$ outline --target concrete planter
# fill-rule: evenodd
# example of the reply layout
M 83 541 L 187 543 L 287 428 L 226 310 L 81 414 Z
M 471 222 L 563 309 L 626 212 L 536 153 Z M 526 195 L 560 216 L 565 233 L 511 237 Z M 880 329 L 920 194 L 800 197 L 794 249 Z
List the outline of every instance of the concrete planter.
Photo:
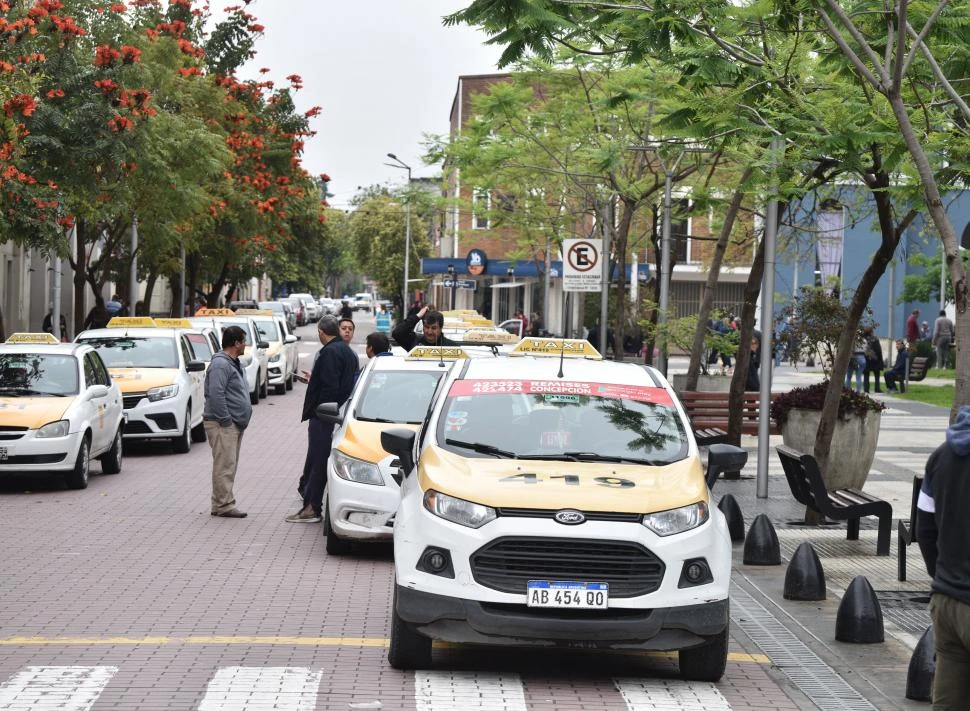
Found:
M 729 392 L 731 383 L 731 376 L 698 374 L 697 391 L 708 392 Z M 671 374 L 670 382 L 676 392 L 680 393 L 684 391 L 687 379 L 687 373 Z
M 837 418 L 828 463 L 828 470 L 823 473 L 827 490 L 833 490 L 847 488 L 862 489 L 867 479 L 877 446 L 882 413 L 878 411 L 868 411 L 863 415 L 850 415 L 846 421 Z M 784 444 L 803 453 L 813 454 L 816 434 L 820 421 L 821 412 L 816 410 L 791 409 L 782 430 Z

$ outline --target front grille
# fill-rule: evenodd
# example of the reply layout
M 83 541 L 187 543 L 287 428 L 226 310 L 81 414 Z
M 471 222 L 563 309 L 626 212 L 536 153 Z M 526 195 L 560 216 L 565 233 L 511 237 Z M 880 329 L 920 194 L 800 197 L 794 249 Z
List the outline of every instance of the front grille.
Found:
M 0 441 L 9 441 L 21 439 L 28 430 L 29 427 L 0 425 Z
M 66 458 L 67 453 L 55 453 L 53 454 L 23 455 L 10 456 L 0 462 L 0 464 L 13 465 L 19 464 L 23 465 L 32 464 L 47 464 L 61 462 Z
M 508 593 L 525 594 L 529 580 L 603 582 L 608 584 L 610 597 L 633 597 L 650 593 L 659 588 L 664 574 L 664 564 L 658 557 L 641 545 L 628 541 L 527 537 L 505 537 L 494 540 L 471 555 L 471 565 L 474 579 L 483 586 Z
M 126 410 L 133 409 L 142 398 L 146 397 L 147 393 L 145 392 L 140 392 L 136 393 L 131 393 L 123 394 L 123 408 Z
M 152 420 L 160 429 L 167 430 L 173 430 L 177 429 L 177 422 L 174 414 L 170 413 L 163 413 L 159 414 L 150 414 L 146 415 L 146 418 Z
M 497 508 L 497 516 L 523 518 L 552 519 L 559 510 L 553 509 L 509 508 Z M 594 512 L 582 511 L 587 521 L 619 522 L 640 523 L 644 515 L 636 513 Z
M 152 431 L 145 422 L 139 421 L 130 421 L 125 424 L 123 432 L 124 435 L 134 435 L 151 434 Z

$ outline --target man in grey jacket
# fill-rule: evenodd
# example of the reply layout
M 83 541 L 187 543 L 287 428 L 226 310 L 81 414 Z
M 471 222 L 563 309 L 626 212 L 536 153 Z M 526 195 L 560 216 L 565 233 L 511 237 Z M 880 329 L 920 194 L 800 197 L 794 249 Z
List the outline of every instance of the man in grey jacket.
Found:
M 252 413 L 247 384 L 239 359 L 246 347 L 246 335 L 242 328 L 230 325 L 222 333 L 222 350 L 213 356 L 206 373 L 205 384 L 204 426 L 213 457 L 211 515 L 232 518 L 245 518 L 248 514 L 236 508 L 233 488 L 242 436 L 249 423 Z

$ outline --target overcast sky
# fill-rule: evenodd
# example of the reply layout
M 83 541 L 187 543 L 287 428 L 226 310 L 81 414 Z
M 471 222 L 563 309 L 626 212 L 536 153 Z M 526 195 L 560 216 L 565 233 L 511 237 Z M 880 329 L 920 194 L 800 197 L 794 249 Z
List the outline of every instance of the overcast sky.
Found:
M 443 27 L 442 17 L 469 4 L 460 0 L 255 0 L 248 9 L 266 29 L 257 46 L 257 55 L 242 76 L 274 79 L 278 86 L 287 85 L 286 75 L 301 74 L 305 87 L 294 95 L 300 111 L 319 104 L 323 112 L 310 122 L 317 135 L 308 141 L 303 162 L 310 174 L 329 173 L 332 205 L 344 208 L 360 186 L 384 183 L 403 184 L 407 171 L 385 167 L 389 151 L 411 166 L 414 177 L 435 175 L 437 167 L 425 167 L 420 159 L 422 134 L 447 134 L 449 113 L 459 75 L 493 73 L 501 49 L 484 45 L 485 36 L 467 27 Z M 264 77 L 256 73 L 261 66 L 273 70 Z

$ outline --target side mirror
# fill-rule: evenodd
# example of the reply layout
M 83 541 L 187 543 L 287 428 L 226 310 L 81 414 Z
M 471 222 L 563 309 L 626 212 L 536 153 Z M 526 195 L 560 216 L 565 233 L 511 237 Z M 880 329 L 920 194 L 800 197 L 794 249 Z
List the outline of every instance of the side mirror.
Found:
M 186 365 L 186 372 L 202 372 L 206 370 L 206 365 L 203 361 L 195 360 L 190 360 Z
M 318 405 L 314 411 L 318 419 L 334 424 L 340 424 L 342 420 L 342 416 L 339 405 L 334 402 L 326 402 Z
M 746 464 L 748 457 L 747 451 L 739 447 L 727 444 L 712 444 L 708 449 L 708 469 L 705 477 L 708 486 L 711 490 L 722 472 L 738 471 Z
M 299 340 L 299 337 L 292 334 L 289 334 L 285 336 L 284 342 L 287 344 L 298 342 L 296 341 Z
M 269 347 L 269 343 L 261 340 L 257 344 L 257 348 L 260 349 L 268 349 Z
M 92 399 L 107 397 L 110 391 L 108 386 L 101 384 L 95 384 L 90 387 L 88 391 L 88 397 Z
M 414 467 L 413 449 L 416 435 L 414 431 L 401 428 L 393 428 L 381 431 L 381 445 L 385 451 L 399 458 L 404 476 L 408 476 Z

